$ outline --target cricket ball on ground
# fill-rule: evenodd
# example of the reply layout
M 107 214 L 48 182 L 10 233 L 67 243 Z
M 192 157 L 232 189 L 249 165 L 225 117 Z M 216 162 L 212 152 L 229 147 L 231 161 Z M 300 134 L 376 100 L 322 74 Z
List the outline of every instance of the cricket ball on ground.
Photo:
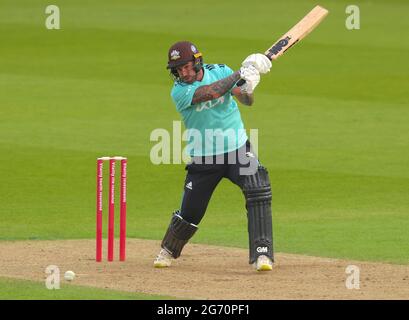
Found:
M 65 280 L 70 281 L 74 280 L 75 277 L 75 273 L 72 271 L 66 271 L 64 275 Z

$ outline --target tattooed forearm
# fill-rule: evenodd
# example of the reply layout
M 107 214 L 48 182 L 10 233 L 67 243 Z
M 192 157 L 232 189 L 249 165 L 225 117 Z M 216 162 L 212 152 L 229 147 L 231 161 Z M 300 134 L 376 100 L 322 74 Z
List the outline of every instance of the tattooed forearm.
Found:
M 192 104 L 194 104 L 218 98 L 222 96 L 231 89 L 240 78 L 240 73 L 239 74 L 239 70 L 228 77 L 215 82 L 209 85 L 205 85 L 198 88 L 196 90 L 192 100 Z
M 240 103 L 245 105 L 250 106 L 254 103 L 254 94 L 252 93 L 248 93 L 241 89 L 241 87 L 234 87 L 232 91 L 233 94 L 237 99 Z

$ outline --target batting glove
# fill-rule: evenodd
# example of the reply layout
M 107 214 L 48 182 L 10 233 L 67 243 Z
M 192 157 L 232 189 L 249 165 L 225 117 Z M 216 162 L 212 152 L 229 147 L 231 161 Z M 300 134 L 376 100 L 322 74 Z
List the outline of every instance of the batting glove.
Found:
M 269 72 L 272 65 L 270 60 L 264 54 L 256 53 L 257 54 L 252 54 L 245 59 L 242 63 L 242 67 L 247 67 L 251 65 L 255 67 L 259 72 L 261 74 L 265 74 Z
M 240 70 L 240 74 L 241 78 L 245 80 L 247 82 L 241 86 L 241 90 L 249 94 L 253 94 L 254 90 L 260 81 L 260 73 L 254 66 L 250 65 L 247 67 L 241 67 Z

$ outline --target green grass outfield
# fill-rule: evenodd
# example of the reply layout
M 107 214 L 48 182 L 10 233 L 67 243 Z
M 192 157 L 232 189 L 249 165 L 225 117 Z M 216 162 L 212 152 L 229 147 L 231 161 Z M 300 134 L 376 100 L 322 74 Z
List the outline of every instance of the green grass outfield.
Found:
M 175 299 L 171 297 L 155 295 L 150 295 L 138 293 L 124 292 L 104 289 L 100 289 L 80 286 L 65 284 L 61 284 L 59 289 L 50 290 L 46 288 L 44 283 L 25 280 L 18 280 L 0 277 L 0 300 L 29 300 L 33 299 L 38 300 L 152 300 Z
M 66 239 L 95 237 L 95 158 L 104 155 L 124 155 L 128 157 L 128 236 L 137 238 L 160 239 L 165 231 L 172 211 L 179 206 L 185 173 L 183 165 L 152 165 L 148 154 L 155 143 L 149 141 L 150 132 L 157 128 L 171 128 L 173 120 L 180 120 L 170 98 L 171 81 L 165 68 L 168 47 L 177 40 L 188 39 L 196 43 L 207 63 L 226 63 L 235 70 L 249 53 L 263 51 L 315 5 L 316 1 L 253 1 L 249 9 L 247 1 L 207 1 L 206 5 L 189 1 L 53 1 L 61 10 L 61 30 L 47 30 L 44 25 L 47 1 L 29 0 L 3 0 L 0 6 L 0 160 L 1 174 L 0 239 Z M 361 30 L 350 31 L 345 28 L 345 8 L 351 2 L 323 0 L 319 3 L 330 10 L 330 15 L 313 33 L 282 57 L 262 80 L 256 91 L 254 107 L 241 109 L 246 128 L 259 128 L 259 153 L 261 161 L 269 170 L 273 186 L 274 234 L 276 251 L 321 256 L 402 263 L 409 263 L 409 107 L 408 98 L 409 68 L 409 25 L 407 1 L 354 1 L 361 9 Z M 192 242 L 242 247 L 248 246 L 243 194 L 226 180 L 216 190 L 205 217 Z

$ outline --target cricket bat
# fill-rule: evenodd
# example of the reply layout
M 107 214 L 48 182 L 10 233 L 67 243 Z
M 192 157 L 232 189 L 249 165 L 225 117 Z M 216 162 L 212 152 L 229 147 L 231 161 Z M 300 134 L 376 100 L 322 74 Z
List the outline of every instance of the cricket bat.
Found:
M 272 61 L 277 59 L 281 56 L 290 48 L 298 42 L 307 36 L 312 30 L 316 28 L 327 15 L 329 11 L 318 5 L 317 5 L 304 17 L 294 26 L 269 48 L 268 48 L 264 54 Z M 245 83 L 245 80 L 241 79 L 236 85 L 240 86 Z

